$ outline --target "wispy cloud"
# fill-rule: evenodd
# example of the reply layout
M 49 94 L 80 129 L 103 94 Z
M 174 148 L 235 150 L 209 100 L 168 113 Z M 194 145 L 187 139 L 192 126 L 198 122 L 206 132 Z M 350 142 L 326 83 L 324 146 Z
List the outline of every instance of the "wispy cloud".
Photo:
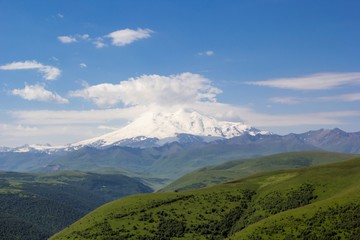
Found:
M 287 104 L 296 104 L 306 102 L 327 102 L 331 101 L 344 102 L 351 102 L 360 101 L 360 93 L 348 93 L 350 94 L 346 94 L 331 96 L 311 97 L 304 98 L 296 97 L 278 97 L 270 98 L 269 100 L 274 103 Z
M 200 56 L 208 56 L 209 57 L 214 55 L 215 54 L 214 51 L 210 50 L 206 50 L 208 51 L 200 52 L 197 54 Z
M 11 111 L 9 114 L 14 120 L 17 124 L 30 125 L 89 125 L 96 124 L 97 126 L 106 124 L 107 122 L 123 120 L 132 120 L 138 116 L 142 113 L 148 109 L 143 106 L 135 106 L 137 107 L 125 108 L 104 109 L 82 110 L 38 110 L 16 111 Z
M 16 131 L 33 132 L 38 130 L 38 128 L 36 127 L 25 126 L 20 124 L 15 125 L 7 124 L 0 124 L 0 129 L 3 131 L 9 130 Z
M 299 98 L 293 97 L 273 97 L 275 98 L 270 98 L 270 101 L 274 103 L 289 104 L 295 104 L 299 103 L 303 101 L 304 100 Z
M 104 125 L 100 125 L 99 127 L 98 125 L 98 129 L 100 129 L 114 131 L 119 129 L 119 127 L 108 126 Z
M 86 87 L 81 90 L 71 92 L 70 96 L 83 98 L 91 101 L 98 106 L 103 107 L 110 107 L 120 103 L 127 105 L 147 105 L 152 104 L 169 106 L 170 105 L 181 104 L 190 102 L 205 101 L 215 102 L 217 94 L 221 93 L 221 90 L 211 85 L 211 81 L 200 75 L 189 73 L 182 73 L 182 74 L 166 76 L 154 75 L 144 75 L 137 78 L 133 78 L 123 81 L 118 84 L 105 83 Z
M 33 60 L 34 61 L 26 61 L 14 62 L 4 65 L 0 66 L 0 70 L 22 70 L 35 69 L 39 71 L 39 72 L 43 74 L 43 78 L 47 80 L 55 80 L 61 73 L 60 69 L 57 68 L 52 66 L 46 65 L 43 64 Z
M 349 94 L 345 94 L 333 96 L 321 97 L 319 97 L 320 100 L 327 101 L 338 101 L 349 102 L 360 101 L 360 93 L 351 93 Z
M 124 46 L 141 39 L 145 39 L 150 37 L 153 32 L 152 30 L 148 29 L 143 29 L 139 28 L 135 30 L 127 28 L 125 29 L 119 30 L 109 33 L 111 34 L 106 35 L 106 37 L 111 38 L 112 42 L 112 45 L 119 46 Z
M 16 147 L 25 143 L 32 144 L 40 144 L 51 143 L 57 145 L 64 145 L 71 142 L 76 141 L 82 140 L 87 138 L 103 134 L 110 130 L 99 129 L 95 126 L 80 125 L 43 125 L 39 126 L 19 124 L 0 124 L 0 139 L 3 139 L 3 141 L 0 140 L 0 145 L 5 145 L 11 147 Z M 18 140 L 21 139 L 21 142 Z
M 291 127 L 308 126 L 310 125 L 323 127 L 329 125 L 337 125 L 338 127 L 343 124 L 343 119 L 349 117 L 360 116 L 360 110 L 354 111 L 341 111 L 319 112 L 313 112 L 293 114 L 267 114 L 255 111 L 254 109 L 248 107 L 244 107 L 221 103 L 208 103 L 204 102 L 202 103 L 197 103 L 192 105 L 192 108 L 198 111 L 198 112 L 212 116 L 220 120 L 231 121 L 243 121 L 250 125 L 266 129 L 270 127 Z
M 11 91 L 11 94 L 19 96 L 24 99 L 32 101 L 33 100 L 47 102 L 53 102 L 63 104 L 70 102 L 68 100 L 62 97 L 57 94 L 47 90 L 41 85 L 27 85 L 29 86 L 25 86 L 25 88 L 21 89 L 15 89 Z
M 360 72 L 351 72 L 349 73 L 322 73 L 310 75 L 302 77 L 290 78 L 283 78 L 267 80 L 265 81 L 247 82 L 247 84 L 260 86 L 264 86 L 284 89 L 301 90 L 326 90 L 345 85 L 360 85 Z
M 132 43 L 138 40 L 143 39 L 149 38 L 153 32 L 152 30 L 139 28 L 135 30 L 127 28 L 112 32 L 104 36 L 92 37 L 88 34 L 82 34 L 58 36 L 57 38 L 60 42 L 65 44 L 84 41 L 93 43 L 96 48 L 102 48 L 108 45 L 119 46 L 124 46 Z M 105 39 L 109 39 L 111 41 L 108 44 Z
M 87 64 L 83 63 L 81 63 L 79 64 L 80 68 L 87 68 Z

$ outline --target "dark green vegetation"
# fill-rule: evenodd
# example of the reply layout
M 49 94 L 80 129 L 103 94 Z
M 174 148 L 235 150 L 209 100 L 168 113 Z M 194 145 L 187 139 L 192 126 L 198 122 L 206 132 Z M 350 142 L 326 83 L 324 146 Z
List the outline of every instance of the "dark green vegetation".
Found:
M 153 190 L 136 180 L 120 174 L 107 175 L 78 172 L 65 172 L 53 174 L 30 174 L 11 172 L 0 172 L 0 239 L 46 239 L 53 234 L 67 226 L 102 204 L 132 194 L 150 192 Z
M 224 239 L 360 239 L 360 225 L 358 220 L 360 215 L 359 201 L 360 197 L 360 157 L 344 162 L 307 168 L 300 168 L 261 173 L 249 177 L 204 189 L 130 196 L 107 204 L 97 209 L 50 239 Z
M 217 184 L 243 177 L 249 176 L 256 173 L 276 170 L 297 168 L 306 167 L 337 162 L 354 158 L 358 156 L 353 154 L 338 153 L 314 151 L 307 152 L 298 152 L 278 154 L 251 159 L 246 159 L 227 162 L 220 165 L 205 167 L 199 170 L 190 173 L 178 179 L 161 190 L 162 191 L 180 191 L 216 185 Z

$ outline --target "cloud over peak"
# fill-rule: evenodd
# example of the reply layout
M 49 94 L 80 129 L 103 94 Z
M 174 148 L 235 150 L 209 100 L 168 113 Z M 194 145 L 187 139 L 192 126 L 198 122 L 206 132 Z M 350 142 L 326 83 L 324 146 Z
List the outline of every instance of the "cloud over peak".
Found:
M 30 61 L 24 61 L 14 62 L 4 65 L 0 66 L 0 70 L 22 70 L 35 69 L 39 71 L 39 72 L 43 74 L 43 78 L 47 80 L 54 80 L 61 74 L 61 70 L 55 67 L 49 65 L 45 65 L 34 60 Z
M 91 101 L 98 106 L 103 107 L 110 107 L 120 103 L 122 103 L 128 106 L 142 105 L 144 106 L 152 104 L 163 106 L 169 106 L 179 104 L 185 104 L 199 102 L 216 102 L 216 96 L 223 91 L 211 85 L 211 81 L 208 79 L 200 75 L 191 73 L 183 73 L 181 74 L 167 76 L 155 75 L 144 75 L 137 78 L 131 78 L 118 84 L 105 83 L 86 87 L 84 89 L 71 92 L 70 95 L 74 97 L 81 97 Z

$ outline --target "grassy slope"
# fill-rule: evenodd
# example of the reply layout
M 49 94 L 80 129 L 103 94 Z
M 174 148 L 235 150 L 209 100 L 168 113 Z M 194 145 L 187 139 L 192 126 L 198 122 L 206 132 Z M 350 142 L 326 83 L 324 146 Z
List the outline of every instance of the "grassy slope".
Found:
M 360 158 L 335 164 L 300 169 L 284 170 L 257 174 L 240 180 L 202 189 L 179 192 L 146 194 L 127 197 L 100 207 L 58 234 L 54 235 L 51 239 L 116 239 L 120 238 L 139 239 L 221 239 L 231 236 L 232 239 L 253 239 L 270 238 L 271 234 L 275 234 L 273 239 L 281 239 L 292 234 L 293 238 L 302 233 L 302 229 L 297 229 L 297 222 L 303 221 L 306 229 L 306 219 L 319 212 L 337 204 L 341 207 L 349 203 L 357 205 L 360 199 Z M 338 214 L 327 220 L 324 225 L 320 225 L 319 229 L 323 228 L 334 232 L 344 239 L 355 231 L 360 232 L 360 225 L 350 229 L 337 229 L 332 225 L 334 219 L 358 222 L 358 218 L 345 209 L 346 217 Z M 355 215 L 360 213 L 360 208 L 355 208 Z M 275 224 L 276 233 L 271 226 Z M 299 220 L 290 217 L 295 215 Z M 315 234 L 313 231 L 307 234 Z
M 318 198 L 314 203 L 298 208 L 286 211 L 269 217 L 249 226 L 241 231 L 237 232 L 231 239 L 293 239 L 300 237 L 309 239 L 339 239 L 336 237 L 341 237 L 341 239 L 359 239 L 360 235 L 360 227 L 358 223 L 358 217 L 360 213 L 360 184 L 360 158 L 345 162 L 321 167 L 314 167 L 308 170 L 306 169 L 300 171 L 294 170 L 289 172 L 297 173 L 300 176 L 272 186 L 268 189 L 274 189 L 290 184 L 292 185 L 305 180 L 309 182 L 316 183 L 317 187 L 316 191 Z M 339 227 L 347 228 L 340 225 L 346 221 L 347 227 L 353 227 L 352 231 L 356 231 L 357 235 L 352 237 L 346 234 L 346 230 Z M 311 238 L 309 234 L 305 237 L 306 231 L 313 231 Z M 353 207 L 352 211 L 345 211 L 348 206 Z M 351 226 L 351 222 L 356 222 L 356 226 Z M 335 215 L 330 213 L 335 211 Z
M 348 160 L 357 156 L 358 155 L 339 153 L 312 151 L 304 152 L 284 153 L 251 159 L 231 161 L 220 165 L 205 167 L 199 170 L 190 173 L 178 179 L 161 190 L 162 191 L 169 191 L 191 189 L 205 187 L 214 185 L 243 177 L 249 176 L 255 173 L 267 171 L 305 167 L 342 161 L 344 160 Z
M 151 189 L 136 180 L 130 178 L 120 174 L 105 175 L 73 171 L 50 174 L 31 174 L 11 172 L 0 172 L 0 239 L 44 239 L 75 221 L 97 207 L 105 203 L 127 195 L 132 194 L 151 191 Z

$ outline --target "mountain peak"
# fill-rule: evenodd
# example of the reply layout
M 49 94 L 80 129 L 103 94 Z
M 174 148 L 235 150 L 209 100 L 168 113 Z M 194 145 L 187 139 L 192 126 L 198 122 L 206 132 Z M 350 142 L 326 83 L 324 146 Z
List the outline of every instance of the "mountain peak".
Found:
M 219 121 L 212 117 L 201 114 L 191 109 L 181 108 L 174 112 L 146 112 L 129 124 L 120 129 L 102 136 L 80 142 L 72 145 L 77 146 L 91 145 L 96 146 L 106 146 L 124 142 L 124 140 L 130 140 L 128 139 L 139 141 L 139 137 L 144 137 L 140 140 L 145 140 L 150 138 L 159 140 L 164 139 L 176 138 L 180 134 L 186 134 L 205 137 L 229 138 L 242 135 L 246 133 L 253 135 L 260 133 L 260 131 L 244 124 L 240 122 L 235 122 Z

